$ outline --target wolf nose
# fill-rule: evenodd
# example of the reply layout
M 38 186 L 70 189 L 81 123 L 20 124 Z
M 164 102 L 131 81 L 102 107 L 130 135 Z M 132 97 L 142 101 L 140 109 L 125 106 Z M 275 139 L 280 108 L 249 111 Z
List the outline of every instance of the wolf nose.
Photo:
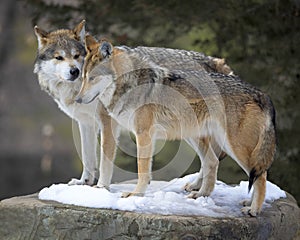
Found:
M 70 69 L 71 79 L 70 80 L 72 81 L 76 79 L 79 75 L 79 69 L 75 67 Z
M 74 100 L 78 103 L 82 103 L 82 98 L 79 97 Z

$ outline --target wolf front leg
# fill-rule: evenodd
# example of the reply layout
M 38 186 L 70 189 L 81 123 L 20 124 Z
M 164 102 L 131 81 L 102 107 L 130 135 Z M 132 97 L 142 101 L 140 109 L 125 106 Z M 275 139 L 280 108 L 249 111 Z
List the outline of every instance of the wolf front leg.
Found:
M 138 196 L 143 196 L 146 190 L 147 186 L 150 182 L 151 178 L 152 156 L 152 140 L 148 133 L 142 133 L 136 135 L 137 147 L 137 153 L 138 157 L 137 161 L 138 167 L 138 182 L 136 187 L 134 191 L 132 192 L 124 192 L 121 197 Z
M 96 187 L 109 189 L 109 185 L 110 185 L 113 173 L 113 168 L 116 150 L 116 147 L 119 136 L 119 128 L 115 120 L 110 117 L 104 108 L 100 108 L 101 130 L 101 144 L 100 166 L 99 170 L 100 174 L 98 182 Z
M 84 124 L 80 122 L 78 123 L 79 127 L 81 143 L 81 156 L 82 160 L 83 168 L 82 174 L 80 179 L 76 179 L 74 178 L 67 184 L 72 185 L 82 185 L 86 184 L 89 185 L 93 185 L 94 183 L 95 178 L 95 174 L 97 170 L 97 137 L 98 131 L 97 124 Z
M 143 107 L 136 112 L 135 127 L 135 131 L 137 147 L 137 153 L 138 175 L 138 182 L 136 187 L 133 192 L 126 192 L 122 194 L 122 197 L 135 196 L 143 196 L 146 190 L 147 186 L 150 182 L 151 178 L 152 156 L 153 152 L 153 122 L 153 111 L 151 111 L 151 106 L 147 105 Z

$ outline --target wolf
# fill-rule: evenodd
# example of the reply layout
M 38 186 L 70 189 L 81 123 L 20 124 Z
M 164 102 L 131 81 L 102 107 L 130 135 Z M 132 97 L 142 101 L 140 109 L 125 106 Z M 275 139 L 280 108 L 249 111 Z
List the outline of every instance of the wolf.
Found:
M 114 159 L 116 146 L 114 134 L 119 135 L 113 132 L 115 122 L 112 121 L 101 102 L 94 102 L 90 104 L 84 105 L 79 104 L 75 101 L 75 97 L 78 93 L 82 84 L 81 75 L 81 71 L 86 52 L 84 47 L 85 27 L 85 19 L 72 29 L 61 29 L 50 32 L 45 31 L 37 26 L 33 27 L 38 41 L 38 51 L 34 66 L 34 71 L 37 75 L 40 86 L 45 91 L 55 100 L 61 110 L 78 123 L 81 141 L 81 153 L 83 166 L 83 170 L 80 179 L 73 178 L 69 181 L 69 185 L 80 184 L 84 184 L 93 185 L 97 175 L 98 162 L 97 151 L 98 141 L 97 137 L 101 128 L 101 139 L 100 150 L 101 154 L 100 169 L 110 168 L 111 159 Z M 111 177 L 107 175 L 105 170 L 102 170 L 98 182 L 98 187 L 105 187 L 109 185 Z M 103 129 L 103 125 L 111 127 Z
M 84 38 L 87 53 L 83 67 L 82 74 L 83 82 L 79 93 L 75 100 L 79 103 L 89 104 L 95 99 L 99 99 L 115 121 L 135 134 L 137 147 L 138 181 L 134 191 L 122 193 L 123 197 L 143 195 L 151 178 L 151 170 L 153 146 L 154 140 L 158 138 L 171 139 L 184 139 L 193 146 L 201 161 L 201 168 L 196 180 L 183 186 L 185 190 L 191 192 L 187 197 L 196 198 L 202 196 L 209 196 L 215 185 L 219 160 L 215 150 L 216 144 L 220 150 L 233 158 L 249 176 L 249 192 L 253 184 L 254 189 L 251 200 L 244 200 L 242 212 L 251 216 L 255 216 L 261 212 L 263 202 L 265 197 L 267 172 L 273 161 L 276 149 L 275 112 L 273 105 L 268 95 L 260 91 L 233 74 L 224 74 L 199 68 L 195 70 L 194 66 L 189 65 L 195 63 L 185 56 L 193 53 L 177 54 L 181 50 L 136 48 L 122 47 L 115 47 L 106 40 L 98 41 L 89 35 Z M 161 62 L 168 60 L 177 63 L 175 68 L 163 66 L 159 64 L 157 52 L 161 52 Z
M 77 184 L 84 184 L 93 185 L 100 172 L 100 174 L 96 187 L 102 187 L 109 188 L 112 176 L 113 161 L 115 157 L 116 149 L 116 144 L 120 131 L 115 121 L 109 115 L 101 102 L 96 101 L 87 105 L 83 105 L 79 104 L 74 100 L 80 89 L 81 85 L 81 71 L 84 57 L 86 53 L 84 46 L 85 28 L 85 22 L 84 20 L 72 29 L 60 29 L 52 32 L 48 32 L 36 26 L 34 29 L 38 42 L 38 52 L 34 67 L 34 71 L 38 76 L 38 80 L 41 88 L 49 94 L 56 102 L 61 110 L 78 123 L 81 140 L 81 153 L 83 166 L 83 170 L 80 179 L 73 178 L 69 183 L 70 185 Z M 201 53 L 193 52 L 181 51 L 181 54 L 185 55 L 186 61 L 191 62 L 185 66 L 191 69 L 202 68 L 210 72 L 220 72 L 226 74 L 233 74 L 232 70 L 225 62 L 225 60 L 208 56 Z M 177 64 L 169 60 L 154 56 L 153 60 L 162 65 L 169 66 L 174 66 Z M 100 153 L 101 158 L 99 167 L 98 168 L 97 144 L 98 146 L 97 138 L 99 131 L 101 136 Z M 215 150 L 221 161 L 227 154 L 221 152 L 216 145 Z M 151 51 L 151 48 L 142 48 L 146 51 Z

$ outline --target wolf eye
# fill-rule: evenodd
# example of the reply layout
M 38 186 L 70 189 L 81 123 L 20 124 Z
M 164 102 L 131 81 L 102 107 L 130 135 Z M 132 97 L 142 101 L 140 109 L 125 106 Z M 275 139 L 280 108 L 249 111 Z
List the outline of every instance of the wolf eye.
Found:
M 56 56 L 55 58 L 60 61 L 64 59 L 63 58 L 62 56 Z
M 74 59 L 78 59 L 80 56 L 81 55 L 78 54 L 74 55 Z

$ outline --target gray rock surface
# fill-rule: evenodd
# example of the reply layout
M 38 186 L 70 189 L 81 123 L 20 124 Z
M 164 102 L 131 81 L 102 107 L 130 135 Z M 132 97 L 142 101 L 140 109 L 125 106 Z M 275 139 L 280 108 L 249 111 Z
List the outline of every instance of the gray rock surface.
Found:
M 7 199 L 0 202 L 0 239 L 52 239 L 70 239 L 74 240 L 101 239 L 179 239 L 187 240 L 200 239 L 282 239 L 286 240 L 291 239 L 300 239 L 300 210 L 292 196 L 288 194 L 288 198 L 276 200 L 271 207 L 264 209 L 263 213 L 256 218 L 245 217 L 233 218 L 215 218 L 199 216 L 167 216 L 136 213 L 105 209 L 97 209 L 66 205 L 50 201 L 42 201 L 37 198 L 37 194 L 24 196 Z

